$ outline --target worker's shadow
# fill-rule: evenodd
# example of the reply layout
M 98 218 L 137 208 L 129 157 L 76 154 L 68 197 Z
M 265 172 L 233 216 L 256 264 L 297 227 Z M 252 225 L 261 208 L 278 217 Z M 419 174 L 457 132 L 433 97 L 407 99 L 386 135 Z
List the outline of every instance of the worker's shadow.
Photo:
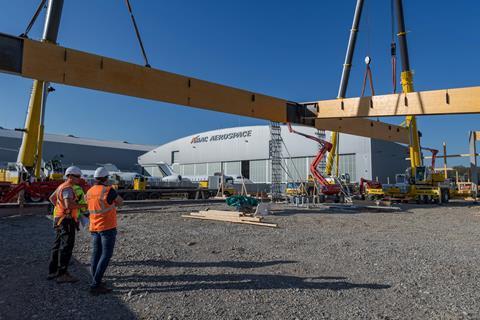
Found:
M 286 264 L 297 263 L 297 261 L 284 260 L 262 261 L 212 261 L 200 262 L 178 261 L 158 260 L 146 259 L 148 260 L 130 261 L 121 261 L 111 262 L 111 265 L 116 266 L 136 266 L 141 265 L 157 267 L 168 268 L 228 268 L 249 269 L 266 267 L 281 264 Z
M 113 282 L 119 284 L 115 289 L 119 291 L 129 291 L 154 293 L 157 292 L 169 292 L 207 290 L 264 290 L 287 289 L 326 290 L 335 290 L 333 291 L 356 289 L 369 289 L 374 290 L 391 288 L 391 285 L 370 283 L 353 283 L 346 281 L 344 277 L 302 277 L 282 275 L 260 274 L 227 274 L 207 275 L 190 274 L 186 275 L 142 275 L 120 276 L 112 277 Z

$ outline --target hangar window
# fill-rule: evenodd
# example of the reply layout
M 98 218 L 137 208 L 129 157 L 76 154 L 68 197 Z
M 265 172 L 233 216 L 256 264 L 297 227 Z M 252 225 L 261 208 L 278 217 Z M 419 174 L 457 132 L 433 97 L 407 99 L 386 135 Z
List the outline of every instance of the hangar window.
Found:
M 208 176 L 212 176 L 216 173 L 220 173 L 221 171 L 221 163 L 219 162 L 214 162 L 212 163 L 208 163 L 207 166 L 207 174 Z
M 351 181 L 355 181 L 357 180 L 356 173 L 356 164 L 355 159 L 356 161 L 356 155 L 354 154 L 341 154 L 339 160 L 339 174 L 349 173 Z
M 249 171 L 250 175 L 249 179 L 253 182 L 258 183 L 265 183 L 271 180 L 270 179 L 267 175 L 268 170 L 267 169 L 268 160 L 253 160 L 251 161 L 250 162 Z
M 241 161 L 237 161 L 233 162 L 224 162 L 224 171 L 225 175 L 234 176 L 240 176 L 241 174 Z

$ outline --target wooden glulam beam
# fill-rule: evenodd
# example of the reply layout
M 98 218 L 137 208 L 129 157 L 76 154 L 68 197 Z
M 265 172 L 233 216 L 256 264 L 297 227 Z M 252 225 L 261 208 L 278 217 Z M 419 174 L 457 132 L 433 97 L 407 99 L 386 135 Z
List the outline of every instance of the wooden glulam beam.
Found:
M 339 132 L 368 137 L 381 140 L 391 141 L 405 144 L 409 144 L 409 132 L 407 128 L 378 121 L 366 119 L 355 119 L 348 118 L 344 119 L 315 119 L 315 128 L 320 129 Z
M 369 97 L 362 97 L 319 101 L 317 102 L 318 108 L 317 117 L 322 119 L 335 118 L 353 118 L 399 116 L 414 115 L 418 116 L 425 115 L 439 115 L 480 113 L 480 87 L 472 87 L 448 89 L 397 94 L 381 95 Z
M 24 40 L 22 71 L 22 76 L 52 82 L 148 99 L 211 110 L 281 122 L 287 122 L 287 101 L 268 96 L 176 74 L 104 57 L 66 48 L 51 44 L 28 40 Z
M 319 121 L 315 119 L 316 113 L 306 114 L 307 107 L 286 100 L 193 78 L 96 55 L 47 43 L 0 34 L 0 71 L 20 75 L 24 77 L 107 92 L 160 101 L 175 104 L 280 122 L 289 122 L 317 127 L 321 129 L 330 130 L 408 144 L 408 133 L 405 128 L 364 119 Z

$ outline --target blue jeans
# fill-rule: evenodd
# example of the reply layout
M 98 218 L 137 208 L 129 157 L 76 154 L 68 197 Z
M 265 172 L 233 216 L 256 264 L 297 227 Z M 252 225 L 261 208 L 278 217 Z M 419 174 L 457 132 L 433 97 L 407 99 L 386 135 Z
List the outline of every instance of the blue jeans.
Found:
M 92 280 L 91 287 L 94 288 L 98 287 L 101 283 L 104 274 L 106 270 L 113 253 L 116 238 L 117 230 L 115 229 L 105 230 L 107 231 L 97 232 L 92 232 L 92 247 L 93 249 L 91 261 L 91 270 Z

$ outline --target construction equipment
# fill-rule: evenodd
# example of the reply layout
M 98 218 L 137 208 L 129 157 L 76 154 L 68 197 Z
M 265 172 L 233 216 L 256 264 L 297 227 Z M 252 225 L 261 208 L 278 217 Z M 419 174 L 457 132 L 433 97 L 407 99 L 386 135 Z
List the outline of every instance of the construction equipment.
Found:
M 450 191 L 444 177 L 435 172 L 435 160 L 438 150 L 423 148 L 432 152 L 432 168 L 423 165 L 421 154 L 420 137 L 414 115 L 407 115 L 405 122 L 406 126 L 409 131 L 409 149 L 411 165 L 405 174 L 398 174 L 394 185 L 383 185 L 361 178 L 360 191 L 362 197 L 377 198 L 384 195 L 390 198 L 412 198 L 417 200 L 422 199 L 425 203 L 432 199 L 441 202 L 448 202 Z M 392 5 L 392 34 L 393 28 L 394 11 L 396 14 L 396 18 L 402 66 L 401 81 L 403 93 L 406 95 L 413 92 L 413 75 L 410 68 L 402 0 L 392 0 L 395 5 L 394 9 Z M 355 40 L 363 4 L 363 0 L 358 0 L 347 51 L 338 98 L 344 98 L 355 44 Z M 370 66 L 370 59 L 367 55 L 365 62 L 367 66 L 362 92 L 362 100 L 365 89 L 367 77 L 370 76 L 370 84 L 373 97 L 374 95 L 373 83 Z M 392 61 L 396 61 L 396 45 L 392 36 Z M 331 153 L 326 167 L 330 169 L 333 161 Z M 373 99 L 369 99 L 370 104 L 367 110 L 373 109 L 377 106 L 372 103 Z M 331 140 L 336 144 L 338 139 L 335 133 Z M 341 110 L 345 109 L 344 103 L 342 99 Z M 404 104 L 409 105 L 408 100 L 404 100 Z M 397 69 L 393 65 L 393 73 Z
M 315 141 L 318 142 L 321 147 L 317 154 L 310 164 L 310 172 L 314 178 L 318 185 L 318 190 L 322 195 L 327 196 L 334 196 L 337 200 L 344 195 L 342 193 L 342 188 L 340 184 L 338 184 L 336 180 L 331 177 L 324 178 L 323 173 L 318 170 L 318 166 L 323 159 L 326 153 L 332 150 L 332 144 L 315 136 L 313 136 L 297 131 L 293 129 L 290 123 L 288 123 L 288 128 L 291 133 L 294 133 Z
M 310 181 L 306 181 L 308 182 L 288 182 L 286 186 L 285 192 L 286 196 L 306 196 L 312 193 L 310 191 L 311 189 L 312 191 L 314 186 L 312 182 L 310 185 Z
M 370 200 L 377 200 L 383 198 L 384 194 L 381 183 L 377 181 L 362 178 L 360 179 L 359 188 L 359 192 L 362 199 L 363 200 L 367 199 Z
M 23 136 L 22 142 L 18 156 L 17 163 L 22 167 L 21 170 L 27 174 L 20 176 L 20 183 L 32 177 L 40 177 L 44 129 L 46 103 L 47 95 L 54 89 L 49 89 L 49 82 L 44 80 L 34 80 L 29 105 Z M 42 39 L 42 43 L 56 44 L 63 5 L 63 0 L 50 0 L 48 4 L 44 29 Z M 42 6 L 39 7 L 27 30 L 30 29 Z M 28 31 L 24 34 L 26 38 Z
M 432 162 L 430 167 L 422 165 L 408 168 L 404 174 L 397 174 L 395 184 L 384 184 L 382 187 L 384 195 L 388 199 L 401 200 L 403 201 L 414 200 L 418 202 L 428 203 L 432 202 L 443 203 L 447 203 L 454 192 L 449 181 L 445 179 L 444 173 L 435 171 L 435 161 L 438 150 L 424 147 L 421 148 L 432 152 Z
M 45 175 L 47 179 L 52 180 L 63 180 L 63 168 L 62 164 L 60 160 L 53 159 L 45 163 Z
M 33 82 L 26 120 L 24 129 L 20 129 L 23 133 L 22 143 L 18 154 L 17 163 L 18 180 L 12 184 L 4 183 L 0 191 L 0 203 L 8 202 L 16 198 L 21 204 L 25 200 L 31 202 L 36 202 L 46 200 L 49 196 L 62 182 L 63 173 L 56 163 L 52 160 L 45 168 L 47 172 L 46 177 L 49 181 L 34 181 L 40 180 L 42 173 L 42 155 L 46 101 L 48 93 L 55 90 L 49 86 L 49 81 L 35 79 Z M 63 5 L 63 0 L 50 0 L 48 4 L 46 18 L 42 38 L 42 43 L 47 43 L 56 44 L 56 43 Z M 42 0 L 22 37 L 27 38 L 28 34 L 44 5 L 45 0 Z

